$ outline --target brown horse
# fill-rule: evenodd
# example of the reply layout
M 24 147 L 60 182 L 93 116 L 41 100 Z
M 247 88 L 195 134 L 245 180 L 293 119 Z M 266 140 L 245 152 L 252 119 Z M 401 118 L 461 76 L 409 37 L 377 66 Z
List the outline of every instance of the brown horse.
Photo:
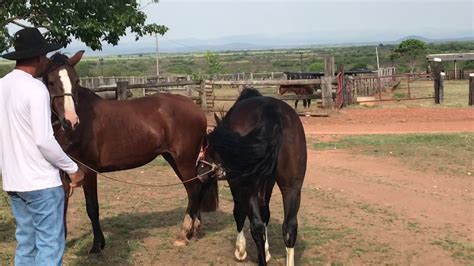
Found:
M 70 58 L 58 53 L 53 56 L 44 78 L 50 92 L 55 136 L 68 154 L 99 172 L 117 171 L 141 166 L 162 155 L 172 167 L 181 181 L 189 180 L 197 175 L 197 161 L 202 144 L 205 140 L 207 123 L 204 112 L 188 98 L 179 95 L 163 94 L 123 101 L 104 100 L 88 89 L 79 86 L 79 79 L 74 67 L 82 57 L 84 51 L 80 51 Z M 175 243 L 177 245 L 185 245 L 200 226 L 200 211 L 215 211 L 218 205 L 217 196 L 217 181 L 202 183 L 197 179 L 185 184 L 188 197 L 188 205 L 182 227 L 182 233 Z M 97 193 L 97 173 L 86 169 L 83 187 L 88 215 L 92 223 L 94 238 L 91 253 L 100 252 L 106 245 L 99 221 L 99 209 Z
M 278 91 L 279 95 L 283 95 L 289 92 L 295 93 L 295 94 L 299 96 L 300 95 L 304 96 L 313 94 L 313 87 L 309 85 L 280 85 Z M 303 99 L 303 104 L 304 108 L 310 108 L 311 100 L 312 99 Z M 300 100 L 295 100 L 295 109 L 297 109 L 298 101 Z
M 307 160 L 306 141 L 303 127 L 297 113 L 289 105 L 282 101 L 271 97 L 263 97 L 258 91 L 251 89 L 244 89 L 238 100 L 221 121 L 216 117 L 217 126 L 208 136 L 208 146 L 205 153 L 205 157 L 209 162 L 217 164 L 218 168 L 213 175 L 217 178 L 226 178 L 230 186 L 234 202 L 234 208 L 233 212 L 237 227 L 238 234 L 236 244 L 235 257 L 239 260 L 243 261 L 247 257 L 245 238 L 242 230 L 247 216 L 250 221 L 251 233 L 257 247 L 259 265 L 265 265 L 270 258 L 267 234 L 267 227 L 270 217 L 269 203 L 275 181 L 282 192 L 284 212 L 284 221 L 282 227 L 284 241 L 287 248 L 287 265 L 294 265 L 294 250 L 297 234 L 297 214 L 300 206 L 301 192 L 306 169 Z

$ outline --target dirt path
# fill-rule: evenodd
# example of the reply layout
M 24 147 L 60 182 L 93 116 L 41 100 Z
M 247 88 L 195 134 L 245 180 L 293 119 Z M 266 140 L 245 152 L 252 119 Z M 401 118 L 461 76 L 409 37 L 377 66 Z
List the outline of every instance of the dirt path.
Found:
M 461 176 L 417 169 L 403 163 L 394 156 L 370 156 L 346 150 L 315 151 L 308 148 L 308 169 L 302 194 L 302 201 L 299 216 L 299 235 L 296 247 L 296 262 L 300 265 L 378 265 L 386 264 L 409 265 L 474 265 L 474 181 L 472 176 Z M 159 189 L 126 185 L 99 178 L 99 195 L 102 227 L 106 236 L 107 246 L 99 257 L 86 254 L 92 242 L 90 223 L 86 213 L 84 199 L 80 189 L 73 195 L 68 215 L 69 234 L 65 265 L 254 265 L 256 261 L 254 245 L 247 224 L 245 230 L 248 246 L 248 257 L 245 263 L 237 263 L 233 257 L 236 233 L 232 213 L 233 204 L 230 192 L 224 183 L 220 183 L 220 212 L 203 214 L 203 229 L 200 238 L 191 242 L 189 246 L 180 248 L 171 246 L 179 230 L 186 206 L 186 192 L 182 186 Z M 355 134 L 429 132 L 474 132 L 474 109 L 352 109 L 333 114 L 327 118 L 302 117 L 307 135 L 318 135 L 319 139 L 334 138 L 329 134 Z M 170 167 L 162 160 L 137 169 L 113 173 L 114 177 L 139 183 L 164 184 L 176 183 L 177 179 Z M 272 214 L 269 229 L 270 249 L 272 253 L 271 265 L 285 265 L 285 248 L 281 237 L 282 203 L 279 190 L 275 188 L 271 203 Z M 13 221 L 0 222 L 0 259 L 11 262 L 15 246 Z
M 474 108 L 457 109 L 451 108 L 442 109 L 424 108 L 399 109 L 344 109 L 339 112 L 331 113 L 329 117 L 302 117 L 303 124 L 307 135 L 342 134 L 380 134 L 403 133 L 419 133 L 424 132 L 428 133 L 443 132 L 474 132 Z
M 361 237 L 367 241 L 375 241 L 380 246 L 387 248 L 385 253 L 388 257 L 380 257 L 379 252 L 364 252 L 365 257 L 353 258 L 351 253 L 341 257 L 341 253 L 334 254 L 333 260 L 366 264 L 378 262 L 402 264 L 429 265 L 450 265 L 463 264 L 453 258 L 446 248 L 453 248 L 452 253 L 463 251 L 465 244 L 472 248 L 473 238 L 474 190 L 472 178 L 440 175 L 435 173 L 427 173 L 407 168 L 395 159 L 355 155 L 342 151 L 309 151 L 308 171 L 305 185 L 318 192 L 319 196 L 305 209 L 313 208 L 315 212 L 329 217 L 340 224 L 359 232 Z M 453 243 L 450 247 L 442 247 L 447 243 Z M 320 201 L 318 205 L 315 201 Z

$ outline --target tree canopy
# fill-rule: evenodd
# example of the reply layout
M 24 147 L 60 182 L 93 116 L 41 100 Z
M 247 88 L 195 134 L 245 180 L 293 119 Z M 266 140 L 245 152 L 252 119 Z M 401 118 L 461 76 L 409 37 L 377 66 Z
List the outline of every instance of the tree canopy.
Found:
M 418 61 L 425 56 L 427 49 L 427 48 L 426 44 L 422 41 L 415 39 L 409 39 L 402 41 L 395 50 L 396 55 L 407 60 L 410 67 L 412 74 L 414 70 Z
M 0 0 L 0 54 L 11 46 L 13 33 L 8 30 L 8 26 L 13 24 L 22 27 L 31 26 L 44 29 L 46 38 L 50 41 L 67 44 L 71 42 L 73 38 L 80 40 L 93 50 L 100 50 L 102 46 L 101 42 L 117 45 L 120 39 L 129 32 L 135 35 L 135 41 L 146 35 L 157 34 L 163 34 L 169 29 L 165 26 L 146 22 L 146 14 L 140 9 L 140 1 L 132 0 L 79 0 L 75 1 L 53 0 Z M 157 0 L 153 0 L 150 2 L 158 2 Z

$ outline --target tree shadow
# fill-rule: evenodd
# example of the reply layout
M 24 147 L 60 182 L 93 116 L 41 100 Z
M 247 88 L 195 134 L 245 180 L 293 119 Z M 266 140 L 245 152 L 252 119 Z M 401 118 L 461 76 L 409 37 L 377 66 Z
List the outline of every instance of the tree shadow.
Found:
M 139 247 L 139 243 L 153 234 L 150 229 L 170 228 L 163 237 L 168 240 L 167 246 L 172 246 L 180 227 L 186 209 L 181 207 L 170 210 L 154 212 L 128 213 L 121 213 L 115 216 L 102 219 L 101 224 L 106 236 L 106 245 L 101 254 L 88 254 L 90 248 L 92 244 L 92 230 L 88 230 L 88 232 L 79 237 L 67 241 L 67 248 L 73 250 L 75 259 L 71 264 L 78 265 L 93 265 L 132 264 L 129 260 L 134 251 Z M 203 221 L 201 230 L 198 237 L 204 237 L 208 234 L 210 234 L 224 230 L 228 224 L 233 215 L 220 211 L 210 213 L 203 213 L 202 216 Z

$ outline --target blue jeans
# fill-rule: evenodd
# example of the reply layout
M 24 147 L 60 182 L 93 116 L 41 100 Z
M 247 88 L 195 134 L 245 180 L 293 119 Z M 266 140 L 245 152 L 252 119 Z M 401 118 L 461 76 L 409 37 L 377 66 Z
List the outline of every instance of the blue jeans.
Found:
M 64 217 L 64 209 L 65 193 L 63 187 L 58 187 L 26 192 L 8 192 L 11 200 L 11 206 L 13 214 L 16 220 L 16 236 L 17 244 L 15 258 L 15 265 L 61 265 L 65 248 Z

